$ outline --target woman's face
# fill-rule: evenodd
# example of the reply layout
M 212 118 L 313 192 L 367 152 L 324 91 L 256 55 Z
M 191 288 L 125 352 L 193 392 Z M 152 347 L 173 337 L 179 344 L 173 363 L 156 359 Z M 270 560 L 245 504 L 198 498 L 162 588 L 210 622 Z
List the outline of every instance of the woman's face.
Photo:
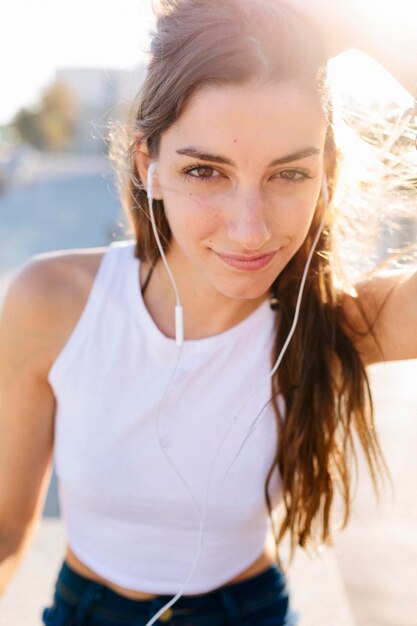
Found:
M 244 84 L 229 86 L 208 86 L 201 89 L 191 98 L 179 119 L 161 137 L 156 173 L 156 197 L 162 197 L 173 238 L 167 256 L 173 270 L 185 275 L 190 289 L 221 292 L 224 296 L 239 299 L 257 299 L 267 293 L 272 283 L 303 243 L 311 223 L 321 188 L 323 173 L 323 154 L 326 130 L 326 124 L 317 99 L 293 85 Z

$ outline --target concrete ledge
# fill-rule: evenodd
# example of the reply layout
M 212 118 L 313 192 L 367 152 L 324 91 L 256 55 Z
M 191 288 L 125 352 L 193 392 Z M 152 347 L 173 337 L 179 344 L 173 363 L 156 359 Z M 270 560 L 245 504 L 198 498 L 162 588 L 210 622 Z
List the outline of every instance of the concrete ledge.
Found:
M 55 578 L 62 562 L 64 551 L 64 535 L 62 525 L 58 519 L 44 519 L 41 523 L 31 547 L 15 577 L 11 583 L 1 603 L 0 618 L 0 626 L 41 626 L 41 610 L 51 603 Z M 321 553 L 319 558 L 313 560 L 302 553 L 297 554 L 288 575 L 293 594 L 294 606 L 301 615 L 300 626 L 355 626 L 333 551 L 327 550 Z

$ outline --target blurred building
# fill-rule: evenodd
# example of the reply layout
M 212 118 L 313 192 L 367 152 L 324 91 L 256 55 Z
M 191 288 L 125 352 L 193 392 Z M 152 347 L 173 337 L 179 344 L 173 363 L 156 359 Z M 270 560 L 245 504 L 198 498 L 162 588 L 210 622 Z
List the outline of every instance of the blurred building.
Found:
M 144 75 L 144 67 L 140 66 L 132 70 L 85 68 L 67 68 L 58 70 L 55 78 L 57 83 L 65 85 L 72 92 L 76 108 L 76 121 L 73 142 L 73 151 L 78 152 L 103 152 L 106 148 L 106 138 L 109 120 L 124 118 L 141 85 Z

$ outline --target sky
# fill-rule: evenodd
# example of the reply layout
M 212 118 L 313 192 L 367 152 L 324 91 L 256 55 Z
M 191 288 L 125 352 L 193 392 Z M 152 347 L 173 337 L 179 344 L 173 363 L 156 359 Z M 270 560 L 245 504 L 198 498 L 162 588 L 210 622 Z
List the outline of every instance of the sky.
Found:
M 151 7 L 151 0 L 76 0 L 70 2 L 59 0 L 37 0 L 33 3 L 26 0 L 10 0 L 2 6 L 0 37 L 0 78 L 1 82 L 0 115 L 0 124 L 8 122 L 20 107 L 34 105 L 45 87 L 53 80 L 56 69 L 70 67 L 94 67 L 132 69 L 144 62 L 149 30 L 154 22 Z M 344 85 L 356 91 L 367 92 L 392 88 L 386 76 L 375 74 L 375 69 L 354 57 L 339 61 Z
M 37 0 L 33 3 L 26 0 L 10 0 L 2 5 L 0 37 L 0 75 L 1 87 L 0 110 L 0 124 L 8 122 L 20 107 L 35 104 L 42 89 L 52 81 L 57 68 L 72 67 L 98 67 L 131 69 L 144 62 L 149 30 L 153 22 L 150 0 L 73 0 L 69 1 L 55 0 Z

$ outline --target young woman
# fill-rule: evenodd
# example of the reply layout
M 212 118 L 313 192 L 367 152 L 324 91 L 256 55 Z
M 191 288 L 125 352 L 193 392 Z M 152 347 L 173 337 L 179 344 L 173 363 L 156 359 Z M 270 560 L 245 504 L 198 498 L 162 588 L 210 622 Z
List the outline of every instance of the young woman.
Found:
M 269 514 L 283 502 L 283 519 L 275 530 L 277 541 L 289 534 L 293 548 L 330 539 L 330 513 L 335 488 L 341 488 L 349 514 L 349 456 L 355 429 L 374 476 L 382 464 L 373 422 L 365 367 L 379 360 L 417 358 L 417 273 L 378 275 L 348 292 L 335 286 L 331 231 L 338 214 L 332 202 L 336 183 L 337 157 L 325 69 L 327 58 L 341 49 L 338 34 L 344 32 L 344 47 L 366 47 L 367 32 L 332 9 L 332 3 L 314 3 L 315 13 L 302 3 L 267 0 L 175 0 L 162 9 L 152 43 L 152 55 L 121 170 L 123 200 L 134 230 L 135 241 L 101 250 L 74 251 L 37 258 L 21 271 L 9 290 L 1 322 L 0 575 L 3 589 L 24 553 L 43 500 L 54 450 L 62 512 L 68 540 L 66 557 L 57 582 L 53 605 L 43 612 L 44 625 L 140 625 L 169 622 L 180 625 L 296 625 L 281 567 L 265 546 Z M 412 78 L 399 52 L 396 64 L 387 64 L 411 91 Z M 373 34 L 372 53 L 382 62 L 386 33 L 379 42 Z

